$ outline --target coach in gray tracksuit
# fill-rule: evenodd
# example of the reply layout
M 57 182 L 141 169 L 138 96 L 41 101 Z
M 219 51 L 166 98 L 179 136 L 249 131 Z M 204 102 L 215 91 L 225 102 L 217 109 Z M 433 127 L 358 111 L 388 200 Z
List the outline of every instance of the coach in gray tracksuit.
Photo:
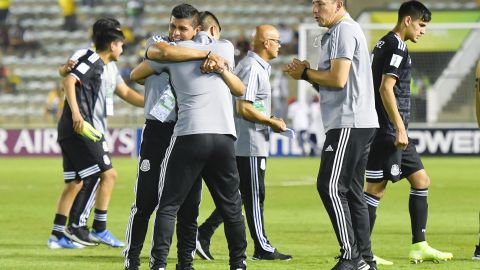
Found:
M 363 197 L 364 174 L 368 155 L 375 131 L 379 126 L 375 107 L 373 82 L 366 39 L 358 23 L 354 21 L 346 11 L 343 0 L 331 1 L 313 0 L 313 14 L 320 26 L 328 27 L 328 31 L 322 36 L 318 70 L 311 69 L 308 62 L 296 59 L 283 70 L 296 79 L 303 79 L 313 84 L 318 89 L 320 94 L 322 117 L 326 133 L 326 139 L 322 152 L 320 169 L 317 180 L 317 189 L 333 225 L 341 250 L 340 259 L 334 269 L 377 269 L 371 251 L 368 213 L 366 203 Z
M 177 101 L 178 117 L 170 145 L 162 163 L 159 186 L 160 200 L 155 223 L 159 224 L 154 236 L 158 245 L 152 253 L 155 267 L 164 267 L 166 264 L 177 212 L 191 188 L 198 181 L 198 176 L 202 176 L 210 191 L 217 207 L 225 220 L 225 231 L 230 252 L 230 269 L 246 269 L 246 241 L 244 220 L 241 210 L 241 199 L 238 191 L 239 185 L 239 178 L 235 160 L 234 144 L 236 133 L 233 115 L 232 95 L 222 76 L 234 76 L 229 70 L 224 69 L 221 75 L 213 73 L 203 75 L 200 70 L 201 61 L 177 62 L 169 62 L 161 63 L 148 61 L 149 65 L 157 72 L 168 71 Z M 234 61 L 234 47 L 229 41 L 215 41 L 202 32 L 195 38 L 195 42 L 191 41 L 179 42 L 178 46 L 210 51 L 223 57 L 232 68 Z M 243 87 L 240 92 L 234 94 L 241 95 L 244 91 Z

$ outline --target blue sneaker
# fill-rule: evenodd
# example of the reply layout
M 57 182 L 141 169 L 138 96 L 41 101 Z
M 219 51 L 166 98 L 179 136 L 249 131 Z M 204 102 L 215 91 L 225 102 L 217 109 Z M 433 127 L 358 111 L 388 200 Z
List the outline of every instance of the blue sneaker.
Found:
M 97 233 L 94 229 L 90 233 L 90 239 L 95 242 L 102 243 L 109 245 L 113 247 L 124 247 L 126 243 L 124 243 L 119 240 L 112 234 L 107 230 L 102 231 Z
M 52 235 L 51 235 L 47 243 L 48 248 L 53 249 L 64 249 L 62 248 L 73 249 L 84 248 L 84 246 L 78 243 L 73 242 L 68 238 L 64 236 L 59 239 L 56 236 Z

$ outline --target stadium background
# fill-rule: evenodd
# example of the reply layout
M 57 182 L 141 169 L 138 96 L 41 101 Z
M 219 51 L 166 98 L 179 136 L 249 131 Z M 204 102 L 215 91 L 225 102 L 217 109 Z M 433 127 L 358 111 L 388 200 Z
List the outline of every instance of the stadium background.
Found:
M 0 75 L 0 211 L 0 269 L 121 269 L 121 258 L 118 250 L 101 247 L 96 251 L 86 250 L 75 253 L 61 251 L 51 254 L 45 245 L 54 210 L 54 204 L 62 187 L 61 163 L 56 137 L 55 123 L 45 111 L 48 93 L 61 81 L 56 70 L 78 48 L 88 47 L 89 28 L 96 18 L 106 16 L 118 18 L 123 25 L 129 25 L 132 20 L 126 12 L 126 0 L 76 1 L 75 15 L 76 27 L 64 26 L 65 19 L 59 2 L 69 2 L 61 0 L 12 0 L 6 25 L 1 28 Z M 478 59 L 478 38 L 474 39 L 473 54 L 469 49 L 468 38 L 478 34 L 479 26 L 457 29 L 455 23 L 478 23 L 480 18 L 479 1 L 432 1 L 424 1 L 433 11 L 433 23 L 444 23 L 443 29 L 428 30 L 417 46 L 411 46 L 415 77 L 412 135 L 421 154 L 440 156 L 425 159 L 426 166 L 433 180 L 430 202 L 429 240 L 441 249 L 453 251 L 456 261 L 440 265 L 424 264 L 420 269 L 480 269 L 480 265 L 471 263 L 470 257 L 477 238 L 479 201 L 478 190 L 478 158 L 452 157 L 456 155 L 478 156 L 480 152 L 480 134 L 476 129 L 474 107 L 474 66 L 465 62 L 451 66 L 456 57 L 464 57 L 474 64 Z M 318 168 L 318 158 L 272 158 L 267 179 L 266 221 L 272 240 L 284 250 L 291 250 L 297 259 L 287 265 L 249 263 L 252 269 L 323 269 L 330 265 L 337 252 L 330 225 L 315 191 L 315 178 Z M 217 15 L 222 25 L 224 37 L 235 43 L 243 36 L 248 39 L 255 25 L 265 23 L 277 25 L 282 23 L 295 32 L 301 24 L 312 24 L 310 1 L 294 0 L 246 0 L 236 1 L 205 0 L 201 1 L 184 1 L 194 5 L 200 10 L 209 10 Z M 109 223 L 117 234 L 123 234 L 133 195 L 132 191 L 136 170 L 135 158 L 138 142 L 138 133 L 143 123 L 143 111 L 115 99 L 115 116 L 110 118 L 110 144 L 116 156 L 114 163 L 120 174 L 109 217 Z M 406 182 L 391 187 L 380 209 L 378 226 L 373 238 L 376 252 L 395 261 L 397 265 L 381 269 L 413 269 L 405 258 L 408 251 L 409 229 Z M 179 1 L 146 0 L 139 31 L 126 31 L 131 41 L 118 64 L 120 68 L 137 64 L 142 49 L 144 36 L 151 32 L 166 33 L 170 9 Z M 360 19 L 367 14 L 371 23 L 391 24 L 396 10 L 402 1 L 377 0 L 373 1 L 348 1 L 349 10 L 353 17 Z M 429 92 L 439 79 L 454 79 L 457 83 L 433 122 L 427 116 Z M 302 153 L 296 142 L 273 135 L 271 151 L 274 156 L 298 156 Z M 211 264 L 197 261 L 198 269 L 221 269 L 227 260 L 226 245 L 221 232 L 213 240 L 219 244 L 212 250 L 218 255 L 219 263 Z M 11 34 L 8 43 L 4 33 L 13 27 L 31 31 L 26 43 L 16 43 Z M 297 46 L 293 46 L 272 63 L 276 69 L 296 56 Z M 200 222 L 212 207 L 210 196 L 205 193 Z M 288 81 L 288 97 L 298 97 L 296 82 Z M 308 88 L 305 93 L 306 100 L 314 94 Z M 373 40 L 386 30 L 371 34 Z M 431 35 L 437 30 L 444 36 Z

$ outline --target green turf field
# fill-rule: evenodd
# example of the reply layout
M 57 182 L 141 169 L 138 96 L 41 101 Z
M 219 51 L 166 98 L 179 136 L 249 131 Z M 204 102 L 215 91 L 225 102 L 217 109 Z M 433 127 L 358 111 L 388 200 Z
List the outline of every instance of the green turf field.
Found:
M 480 269 L 480 262 L 471 261 L 474 246 L 478 240 L 478 217 L 480 208 L 479 167 L 479 158 L 425 158 L 424 163 L 433 181 L 429 195 L 429 220 L 427 234 L 429 243 L 436 248 L 454 253 L 454 260 L 446 263 L 434 264 L 429 262 L 418 265 L 411 265 L 407 260 L 410 241 L 410 225 L 408 209 L 409 185 L 404 181 L 390 186 L 379 208 L 377 222 L 372 240 L 375 254 L 395 262 L 394 266 L 381 266 L 380 269 L 450 269 L 455 270 Z M 61 158 L 41 159 L 11 159 L 2 157 L 0 164 L 0 269 L 35 269 L 67 269 L 71 270 L 104 269 L 123 269 L 121 250 L 102 246 L 77 250 L 49 250 L 46 245 L 52 226 L 56 202 L 63 187 Z M 270 158 L 267 168 L 267 195 L 265 209 L 265 216 L 267 233 L 273 245 L 283 252 L 294 255 L 294 260 L 287 262 L 260 262 L 248 260 L 249 269 L 275 270 L 290 269 L 330 269 L 335 263 L 334 258 L 339 251 L 331 225 L 316 190 L 315 180 L 319 164 L 319 159 L 281 158 Z M 108 226 L 113 233 L 123 238 L 133 197 L 133 185 L 135 180 L 136 166 L 134 159 L 114 158 L 114 165 L 120 174 L 112 199 L 108 217 Z M 213 238 L 211 251 L 217 260 L 210 262 L 195 260 L 195 270 L 229 269 L 226 243 L 222 228 Z M 201 206 L 200 223 L 204 220 L 212 209 L 212 202 L 207 190 Z M 142 269 L 148 269 L 149 235 L 142 256 Z M 168 269 L 174 268 L 176 254 L 174 245 Z M 252 255 L 252 246 L 248 245 L 248 255 Z

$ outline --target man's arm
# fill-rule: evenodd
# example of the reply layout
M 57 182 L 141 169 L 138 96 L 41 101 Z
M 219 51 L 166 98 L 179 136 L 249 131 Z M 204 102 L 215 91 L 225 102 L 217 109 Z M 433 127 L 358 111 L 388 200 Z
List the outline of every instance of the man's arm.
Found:
M 269 118 L 255 108 L 251 102 L 246 100 L 236 100 L 236 105 L 237 111 L 241 116 L 250 121 L 259 123 L 264 124 L 269 126 L 276 132 L 281 132 L 286 130 L 286 125 L 283 119 L 273 117 Z
M 132 89 L 125 83 L 121 83 L 116 86 L 115 93 L 121 98 L 132 105 L 136 106 L 137 107 L 144 107 L 144 96 L 140 94 Z
M 155 73 L 155 72 L 151 66 L 144 60 L 138 65 L 133 69 L 130 75 L 130 79 L 140 84 L 143 84 L 144 80 L 149 76 Z
M 477 63 L 476 74 L 476 113 L 478 126 L 480 127 L 480 60 L 478 64 Z
M 63 83 L 65 94 L 72 113 L 73 128 L 75 132 L 79 133 L 82 131 L 83 127 L 83 118 L 80 113 L 80 112 L 76 98 L 75 85 L 77 81 L 77 79 L 73 76 L 71 75 L 64 78 Z
M 167 61 L 176 62 L 198 60 L 206 59 L 208 57 L 209 60 L 215 63 L 223 63 L 222 61 L 223 59 L 218 55 L 210 51 L 204 50 L 200 50 L 189 48 L 177 46 L 170 44 L 166 42 L 157 42 L 150 45 L 147 49 L 146 55 L 148 59 L 156 61 Z
M 309 83 L 316 84 L 327 87 L 337 88 L 340 90 L 344 88 L 347 82 L 350 69 L 351 65 L 351 60 L 344 58 L 338 58 L 330 60 L 331 66 L 329 70 L 316 70 L 310 69 L 310 64 L 306 61 L 301 61 L 297 59 L 294 59 L 293 62 L 284 67 L 284 72 L 285 72 L 294 79 L 298 80 L 303 79 L 302 75 L 305 70 Z
M 398 110 L 397 104 L 394 93 L 394 85 L 396 84 L 397 78 L 393 76 L 389 75 L 383 75 L 382 80 L 379 91 L 381 96 L 384 107 L 387 113 L 390 120 L 393 124 L 395 128 L 396 134 L 395 144 L 400 150 L 405 150 L 408 144 L 408 137 L 406 131 L 405 126 Z
M 156 42 L 147 48 L 147 53 L 146 51 L 147 58 L 152 60 L 159 61 L 174 61 L 176 62 L 181 61 L 198 60 L 205 59 L 210 51 L 205 51 L 188 48 L 172 45 L 166 42 Z
M 68 74 L 74 67 L 78 62 L 79 61 L 75 60 L 69 59 L 65 64 L 61 65 L 58 69 L 59 75 L 62 77 L 66 77 Z
M 225 82 L 229 88 L 232 95 L 238 97 L 244 95 L 245 91 L 245 86 L 239 77 L 232 73 L 228 68 L 224 68 L 223 72 L 221 72 L 221 75 Z

